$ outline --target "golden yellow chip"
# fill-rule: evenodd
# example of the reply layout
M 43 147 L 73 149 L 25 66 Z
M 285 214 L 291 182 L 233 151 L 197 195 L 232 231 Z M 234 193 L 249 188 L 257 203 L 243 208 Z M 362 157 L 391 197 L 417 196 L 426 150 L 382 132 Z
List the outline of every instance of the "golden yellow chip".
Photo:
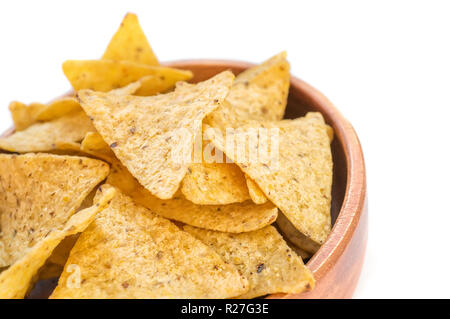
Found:
M 226 71 L 206 81 L 194 85 L 185 83 L 177 86 L 174 92 L 162 95 L 148 97 L 126 96 L 120 96 L 86 90 L 80 91 L 78 94 L 82 107 L 92 120 L 97 130 L 112 149 L 117 157 L 139 181 L 146 188 L 153 194 L 162 199 L 168 199 L 172 197 L 179 187 L 180 182 L 183 178 L 192 159 L 192 153 L 195 137 L 201 129 L 202 118 L 219 106 L 228 93 L 234 77 L 231 72 Z
M 84 60 L 82 61 L 70 60 L 63 63 L 63 70 L 75 91 L 87 89 L 104 92 L 123 87 L 144 77 L 147 77 L 145 82 L 142 88 L 138 90 L 138 95 L 151 95 L 169 90 L 179 81 L 186 81 L 192 78 L 192 73 L 189 71 L 163 67 L 149 66 L 126 61 L 100 60 Z
M 81 112 L 71 113 L 64 116 L 48 122 L 37 123 L 21 131 L 16 132 L 8 137 L 0 138 L 0 149 L 6 150 L 12 152 L 26 153 L 27 152 L 40 152 L 58 149 L 57 142 L 71 143 L 81 141 L 87 132 L 94 132 L 95 129 L 90 120 L 82 110 Z
M 259 65 L 248 69 L 237 76 L 227 98 L 227 103 L 212 113 L 205 119 L 205 123 L 213 127 L 224 129 L 231 127 L 235 128 L 245 124 L 248 120 L 265 121 L 273 121 L 282 119 L 286 107 L 290 81 L 289 64 L 286 58 L 286 52 L 282 52 Z
M 205 123 L 223 130 L 238 127 L 250 120 L 278 120 L 282 119 L 286 105 L 290 79 L 289 70 L 289 64 L 286 59 L 286 53 L 282 52 L 261 64 L 244 71 L 236 77 L 225 103 L 205 118 Z M 238 171 L 236 165 L 231 163 L 213 164 L 202 163 L 191 167 L 192 174 L 186 176 L 182 186 L 187 185 L 182 189 L 184 196 L 198 204 L 226 204 L 240 202 L 250 197 L 257 204 L 265 203 L 267 199 L 264 194 L 251 179 L 243 183 L 244 175 Z M 211 194 L 215 194 L 220 190 L 219 196 L 214 198 Z
M 187 173 L 182 182 L 181 191 L 185 197 L 192 202 L 199 205 L 224 205 L 239 202 L 243 202 L 250 199 L 249 193 L 243 173 L 237 165 L 230 163 L 207 163 L 204 158 L 202 163 L 194 163 L 190 165 Z M 203 151 L 208 147 L 204 140 Z
M 267 163 L 263 160 L 249 161 L 240 162 L 238 157 L 250 159 L 248 144 L 246 145 L 245 154 L 239 154 L 230 149 L 226 149 L 225 142 L 222 134 L 217 134 L 217 130 L 206 130 L 215 145 L 240 166 L 243 171 L 252 178 L 265 194 L 284 214 L 295 227 L 307 237 L 319 245 L 323 243 L 329 234 L 331 227 L 330 207 L 331 203 L 332 161 L 329 139 L 326 126 L 321 113 L 308 113 L 306 117 L 293 120 L 287 120 L 276 122 L 257 122 L 243 128 L 242 131 L 247 131 L 251 128 L 262 128 L 278 130 L 278 148 L 276 143 L 270 145 L 273 158 Z
M 45 237 L 41 238 L 36 244 L 26 251 L 24 255 L 19 259 L 10 267 L 0 274 L 0 298 L 9 299 L 15 298 L 16 299 L 24 297 L 34 277 L 58 244 L 66 237 L 83 231 L 94 219 L 95 215 L 106 207 L 113 196 L 114 196 L 115 190 L 111 188 L 103 197 L 99 199 L 96 205 L 81 211 L 73 215 L 67 222 L 49 230 Z
M 300 293 L 312 289 L 315 282 L 312 274 L 299 257 L 291 250 L 282 237 L 273 226 L 268 226 L 264 228 L 253 232 L 238 234 L 233 234 L 213 231 L 196 228 L 189 226 L 184 226 L 184 230 L 200 240 L 206 245 L 215 251 L 228 263 L 235 266 L 243 276 L 247 278 L 250 288 L 248 292 L 237 298 L 253 298 L 275 293 Z
M 27 249 L 45 237 L 49 231 L 64 224 L 82 203 L 85 198 L 94 187 L 106 177 L 109 172 L 109 166 L 102 161 L 81 157 L 61 156 L 46 154 L 32 154 L 18 155 L 0 154 L 0 203 L 2 235 L 1 240 L 3 244 L 2 260 L 1 267 L 12 264 L 24 255 Z
M 67 97 L 65 98 L 58 99 L 46 105 L 40 111 L 36 116 L 36 121 L 49 121 L 60 117 L 75 111 L 82 111 L 81 107 L 77 99 L 73 97 Z
M 143 31 L 140 26 L 137 16 L 129 12 L 124 18 L 119 28 L 111 40 L 102 58 L 102 59 L 113 60 L 118 60 L 134 62 L 158 67 L 159 63 Z
M 90 132 L 86 134 L 86 135 L 81 144 L 80 149 L 81 151 L 107 161 L 109 163 L 113 163 L 116 159 L 115 155 L 107 143 L 103 139 L 99 133 L 95 132 Z
M 48 258 L 45 264 L 40 268 L 37 280 L 43 280 L 51 278 L 55 278 L 59 277 L 63 270 L 71 250 L 75 244 L 80 234 L 77 234 L 68 236 L 61 241 L 55 248 L 52 253 Z M 89 194 L 84 200 L 78 209 L 78 211 L 83 210 L 92 206 L 93 204 L 94 197 L 97 191 L 97 187 L 89 193 Z
M 20 131 L 25 129 L 31 125 L 37 122 L 37 116 L 41 110 L 45 108 L 45 105 L 40 103 L 32 103 L 28 105 L 20 102 L 15 101 L 10 103 L 9 108 L 13 121 L 16 131 Z
M 241 203 L 226 205 L 196 205 L 184 198 L 181 194 L 177 194 L 173 199 L 167 200 L 162 200 L 154 196 L 137 182 L 137 181 L 120 162 L 116 161 L 112 166 L 110 175 L 108 176 L 107 183 L 111 184 L 132 198 L 138 203 L 158 214 L 169 219 L 202 228 L 235 233 L 246 232 L 256 230 L 264 227 L 274 222 L 278 215 L 278 209 L 270 203 L 262 205 L 256 205 L 252 202 L 248 201 Z
M 127 196 L 117 193 L 109 207 L 96 217 L 93 223 L 81 235 L 71 252 L 64 271 L 51 298 L 229 298 L 245 293 L 248 289 L 248 281 L 238 273 L 236 268 L 225 263 L 215 252 L 187 233 L 181 230 L 171 222 L 136 204 Z M 79 266 L 79 279 L 71 281 L 73 274 L 69 265 Z M 110 188 L 107 184 L 98 189 L 104 192 Z

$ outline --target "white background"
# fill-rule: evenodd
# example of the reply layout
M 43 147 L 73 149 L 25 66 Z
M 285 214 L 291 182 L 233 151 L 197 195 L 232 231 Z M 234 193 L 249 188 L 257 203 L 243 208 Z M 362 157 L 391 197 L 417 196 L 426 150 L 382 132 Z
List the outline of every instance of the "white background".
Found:
M 0 127 L 3 131 L 11 125 L 7 105 L 12 100 L 44 102 L 68 90 L 69 85 L 61 70 L 61 63 L 67 59 L 91 59 L 100 57 L 126 11 L 136 12 L 153 48 L 162 61 L 192 58 L 223 58 L 259 62 L 282 50 L 287 50 L 293 74 L 307 81 L 327 95 L 353 124 L 363 144 L 368 174 L 370 225 L 368 251 L 361 279 L 354 297 L 369 298 L 450 297 L 450 258 L 448 254 L 450 229 L 449 186 L 450 59 L 450 6 L 443 1 L 254 1 L 81 1 L 2 1 L 0 5 Z

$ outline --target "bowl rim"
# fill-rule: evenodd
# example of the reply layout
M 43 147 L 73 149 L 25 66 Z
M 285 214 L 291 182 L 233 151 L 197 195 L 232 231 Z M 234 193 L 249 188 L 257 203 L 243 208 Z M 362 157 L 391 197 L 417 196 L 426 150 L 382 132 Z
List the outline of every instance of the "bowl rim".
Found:
M 305 94 L 318 107 L 320 112 L 325 114 L 334 123 L 327 123 L 332 124 L 335 134 L 335 138 L 339 139 L 343 148 L 347 167 L 347 183 L 344 197 L 340 211 L 332 229 L 327 239 L 321 247 L 306 264 L 313 273 L 317 282 L 335 265 L 348 246 L 359 223 L 364 207 L 366 192 L 366 178 L 364 158 L 359 139 L 353 127 L 338 110 L 329 99 L 325 97 L 322 93 L 304 81 L 291 74 L 291 86 Z M 224 68 L 246 69 L 256 64 L 237 60 L 215 59 L 186 59 L 164 62 L 160 64 L 169 67 L 187 69 L 191 66 L 207 67 L 227 66 Z M 299 294 L 290 294 L 280 293 L 267 296 L 270 298 L 298 298 Z M 12 127 L 1 133 L 0 138 L 11 134 L 16 130 Z

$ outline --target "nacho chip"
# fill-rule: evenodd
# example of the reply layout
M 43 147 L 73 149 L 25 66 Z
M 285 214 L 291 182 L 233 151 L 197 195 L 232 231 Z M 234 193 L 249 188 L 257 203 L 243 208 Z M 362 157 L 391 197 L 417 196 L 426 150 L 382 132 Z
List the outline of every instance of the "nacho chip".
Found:
M 200 240 L 206 245 L 215 251 L 228 263 L 235 266 L 243 276 L 247 278 L 250 288 L 248 292 L 237 298 L 253 298 L 262 296 L 273 293 L 300 293 L 313 288 L 315 282 L 312 273 L 306 268 L 301 259 L 291 250 L 282 237 L 273 226 L 268 226 L 264 228 L 253 232 L 238 234 L 233 234 L 213 231 L 196 228 L 189 226 L 184 226 L 183 229 Z
M 177 194 L 173 199 L 167 200 L 162 200 L 154 196 L 137 182 L 137 181 L 120 162 L 116 161 L 112 166 L 110 175 L 108 177 L 107 182 L 119 189 L 141 205 L 166 218 L 194 226 L 202 228 L 235 233 L 246 232 L 259 229 L 271 224 L 276 220 L 278 213 L 277 208 L 270 203 L 263 205 L 256 205 L 250 201 L 236 204 L 224 205 L 196 205 L 184 198 L 181 194 Z
M 112 150 L 109 146 L 103 139 L 99 133 L 95 132 L 88 132 L 82 142 L 80 148 L 81 151 L 107 161 L 109 163 L 113 163 L 116 159 L 116 158 Z
M 140 26 L 137 16 L 129 12 L 124 18 L 119 28 L 111 40 L 102 58 L 102 59 L 113 60 L 118 60 L 134 62 L 158 67 L 159 63 L 151 47 L 150 46 L 144 33 Z
M 58 149 L 57 142 L 71 143 L 81 141 L 87 132 L 92 132 L 96 130 L 84 112 L 82 112 L 71 113 L 49 122 L 37 123 L 24 130 L 16 132 L 8 137 L 0 138 L 0 149 L 6 150 L 12 152 L 24 153 L 29 152 L 43 152 Z
M 230 127 L 236 128 L 244 124 L 249 120 L 262 121 L 269 121 L 282 120 L 287 102 L 290 81 L 289 64 L 286 58 L 286 52 L 282 52 L 259 65 L 248 69 L 237 76 L 230 91 L 225 104 L 207 117 L 205 121 L 208 125 L 222 129 Z
M 228 298 L 244 293 L 248 290 L 248 281 L 237 272 L 236 268 L 225 263 L 215 252 L 187 233 L 182 231 L 171 222 L 136 204 L 128 196 L 118 193 L 112 201 L 109 207 L 96 217 L 95 221 L 83 232 L 72 250 L 65 269 L 51 298 Z M 70 288 L 68 281 L 71 274 L 68 270 L 68 265 L 78 265 L 81 277 L 78 288 Z M 108 185 L 103 185 L 101 191 L 109 189 Z
M 201 121 L 205 116 L 219 106 L 228 93 L 233 77 L 232 72 L 226 71 L 204 82 L 194 85 L 185 83 L 177 86 L 176 91 L 166 94 L 152 97 L 118 96 L 86 90 L 80 91 L 78 95 L 83 108 L 92 119 L 95 126 L 106 142 L 110 145 L 118 159 L 123 163 L 142 185 L 155 195 L 162 199 L 168 199 L 173 196 L 187 171 L 196 134 L 201 127 Z M 183 151 L 188 151 L 188 158 L 183 157 Z
M 2 266 L 10 265 L 25 255 L 27 249 L 40 241 L 53 229 L 62 226 L 81 204 L 90 191 L 101 181 L 105 178 L 109 171 L 109 166 L 101 161 L 87 158 L 41 154 L 11 155 L 0 153 L 0 204 L 3 251 L 0 255 L 4 256 Z
M 262 191 L 256 183 L 246 174 L 245 175 L 246 185 L 247 185 L 250 197 L 254 203 L 259 204 L 263 204 L 267 202 L 268 200 L 264 193 Z
M 78 111 L 82 111 L 81 107 L 77 99 L 73 97 L 67 97 L 58 99 L 44 106 L 37 115 L 36 118 L 37 121 L 49 121 L 60 117 L 70 113 Z
M 246 201 L 250 198 L 245 179 L 240 169 L 237 165 L 224 163 L 197 163 L 190 166 L 187 173 L 182 182 L 181 191 L 186 198 L 196 204 L 201 205 L 223 205 Z
M 289 64 L 286 59 L 286 52 L 282 52 L 261 64 L 244 71 L 236 77 L 225 103 L 205 118 L 205 123 L 223 130 L 238 127 L 250 120 L 278 120 L 282 119 L 286 105 L 290 79 L 289 70 Z M 242 181 L 243 176 L 241 172 L 237 178 L 237 168 L 231 163 L 226 163 L 214 165 L 204 163 L 200 165 L 195 165 L 191 168 L 192 174 L 187 176 L 183 192 L 186 197 L 200 204 L 227 204 L 241 201 L 248 199 L 247 192 L 255 203 L 260 204 L 267 202 L 267 198 L 252 180 L 247 180 L 246 185 Z M 215 202 L 214 198 L 206 200 L 211 194 L 215 194 L 218 190 L 222 191 Z M 206 173 L 210 176 L 219 178 L 211 178 L 205 183 L 204 177 Z M 223 185 L 223 180 L 227 181 L 227 186 Z M 200 200 L 205 197 L 204 203 Z
M 5 271 L 0 274 L 0 298 L 18 299 L 24 297 L 28 289 L 33 278 L 57 245 L 66 237 L 83 231 L 94 219 L 95 215 L 106 207 L 115 193 L 115 189 L 111 189 L 98 200 L 96 205 L 81 211 L 75 214 L 65 223 L 56 228 L 51 229 L 46 236 L 40 239 L 33 247 L 26 251 L 26 254 Z
M 215 145 L 229 156 L 234 155 L 230 158 L 240 166 L 242 170 L 252 178 L 266 195 L 284 214 L 295 227 L 299 231 L 319 245 L 323 243 L 329 234 L 331 226 L 330 206 L 331 202 L 332 164 L 331 152 L 327 130 L 321 113 L 308 113 L 306 117 L 293 120 L 286 120 L 278 122 L 255 123 L 243 128 L 244 132 L 248 128 L 262 127 L 279 129 L 279 136 L 278 159 L 273 163 L 266 163 L 262 160 L 239 163 L 236 153 L 225 149 L 225 142 L 222 136 L 213 130 L 206 130 Z M 248 144 L 245 156 L 248 158 Z
M 9 108 L 13 121 L 16 131 L 20 131 L 25 129 L 37 121 L 37 116 L 42 109 L 45 108 L 45 105 L 40 103 L 32 103 L 28 105 L 20 102 L 15 101 L 10 103 Z
M 194 163 L 190 165 L 187 173 L 182 182 L 181 191 L 186 198 L 196 204 L 201 205 L 224 205 L 239 202 L 244 202 L 250 198 L 243 173 L 237 165 L 230 163 L 208 163 L 204 158 L 201 163 Z M 203 151 L 207 148 L 207 142 L 203 139 Z
M 142 88 L 138 90 L 139 95 L 151 95 L 171 89 L 179 81 L 186 81 L 193 77 L 190 71 L 174 69 L 173 68 L 149 66 L 125 61 L 101 60 L 88 60 L 80 61 L 70 60 L 63 63 L 63 70 L 75 91 L 86 89 L 105 92 L 125 86 L 142 78 L 148 76 L 144 82 Z

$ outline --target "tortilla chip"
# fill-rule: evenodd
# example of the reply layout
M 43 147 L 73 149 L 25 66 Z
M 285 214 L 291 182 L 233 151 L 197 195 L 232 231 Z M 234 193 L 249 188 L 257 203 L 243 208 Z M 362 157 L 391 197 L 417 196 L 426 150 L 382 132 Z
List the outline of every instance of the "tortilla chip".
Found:
M 235 128 L 245 124 L 250 120 L 261 121 L 269 121 L 282 120 L 287 102 L 290 81 L 289 64 L 286 58 L 286 52 L 282 52 L 259 65 L 248 69 L 237 76 L 230 91 L 225 104 L 207 117 L 204 122 L 211 126 L 219 128 L 224 130 L 229 127 Z
M 102 59 L 127 61 L 144 64 L 152 66 L 158 66 L 159 63 L 143 31 L 140 26 L 137 16 L 129 12 L 124 18 L 119 28 L 111 40 L 102 58 Z
M 276 163 L 266 163 L 262 160 L 239 163 L 236 152 L 225 151 L 225 142 L 222 136 L 213 130 L 206 130 L 215 145 L 240 166 L 242 170 L 252 178 L 266 195 L 284 214 L 295 227 L 299 231 L 319 245 L 325 241 L 331 229 L 331 222 L 330 209 L 331 203 L 332 161 L 329 139 L 326 126 L 321 113 L 308 113 L 306 117 L 293 120 L 286 120 L 278 122 L 255 123 L 243 128 L 244 132 L 247 128 L 258 128 L 279 129 L 279 137 L 278 158 Z M 249 158 L 247 145 L 245 157 Z
M 29 152 L 43 152 L 58 149 L 57 144 L 59 142 L 71 143 L 81 141 L 87 132 L 96 131 L 92 123 L 83 111 L 80 112 L 71 113 L 49 122 L 37 123 L 22 131 L 18 131 L 8 137 L 0 138 L 0 148 L 12 152 L 24 153 Z
M 181 191 L 186 198 L 196 204 L 201 205 L 224 205 L 239 202 L 243 202 L 250 199 L 249 193 L 246 185 L 246 181 L 242 172 L 238 166 L 232 163 L 209 163 L 204 160 L 201 163 L 194 163 L 190 165 L 187 173 L 182 182 Z M 203 139 L 203 150 L 207 144 Z
M 248 282 L 238 272 L 236 268 L 225 263 L 215 252 L 187 233 L 181 230 L 171 222 L 136 204 L 128 196 L 118 193 L 112 201 L 109 207 L 96 217 L 95 221 L 83 232 L 72 250 L 64 271 L 51 298 L 228 298 L 244 293 L 248 290 Z M 71 274 L 68 270 L 68 265 L 77 265 L 80 269 L 81 278 L 79 288 L 71 288 L 66 284 Z M 109 189 L 108 185 L 103 185 L 101 191 Z
M 5 271 L 0 274 L 0 298 L 18 299 L 24 297 L 28 289 L 33 278 L 37 273 L 39 269 L 45 262 L 57 245 L 66 237 L 83 231 L 94 219 L 96 214 L 105 208 L 115 193 L 115 189 L 110 189 L 98 201 L 96 205 L 81 211 L 73 215 L 66 223 L 61 225 L 57 228 L 53 228 L 30 249 L 26 252 L 27 253 Z
M 162 200 L 154 196 L 137 182 L 137 180 L 130 174 L 126 168 L 118 162 L 112 165 L 111 172 L 107 180 L 108 183 L 116 187 L 129 196 L 133 198 L 134 201 L 160 215 L 166 218 L 194 226 L 202 228 L 235 233 L 246 232 L 259 229 L 271 224 L 276 220 L 278 213 L 277 208 L 270 203 L 263 205 L 256 205 L 250 201 L 236 204 L 224 205 L 196 205 L 184 198 L 181 194 L 177 194 L 173 199 L 167 200 Z
M 95 132 L 88 132 L 82 142 L 80 147 L 81 151 L 107 161 L 109 163 L 113 163 L 116 158 L 112 150 L 109 146 L 103 139 L 99 133 Z
M 78 111 L 82 111 L 81 107 L 77 99 L 73 97 L 68 97 L 64 98 L 58 99 L 44 106 L 37 115 L 36 118 L 37 121 L 49 121 L 60 117 L 70 113 Z
M 187 174 L 183 180 L 181 190 L 184 196 L 189 200 L 198 205 L 223 205 L 246 201 L 250 198 L 245 179 L 240 169 L 237 165 L 224 163 L 197 163 L 190 166 Z
M 146 79 L 144 88 L 138 89 L 139 95 L 151 95 L 171 89 L 179 81 L 186 81 L 193 77 L 190 71 L 174 69 L 173 68 L 149 66 L 125 61 L 101 60 L 88 60 L 80 61 L 70 60 L 63 63 L 63 70 L 75 91 L 87 89 L 104 92 L 123 87 L 144 77 L 151 76 Z
M 253 201 L 254 203 L 259 204 L 263 204 L 267 202 L 268 200 L 264 193 L 262 191 L 259 187 L 249 176 L 245 174 L 246 185 L 247 185 L 250 197 Z
M 28 105 L 20 102 L 15 101 L 10 103 L 9 108 L 13 121 L 16 131 L 20 131 L 25 129 L 37 121 L 36 117 L 43 108 L 45 108 L 45 105 L 40 103 L 32 103 Z
M 173 196 L 187 171 L 191 157 L 195 137 L 201 129 L 201 121 L 209 113 L 219 106 L 228 93 L 233 77 L 232 72 L 226 71 L 204 82 L 193 85 L 185 83 L 176 87 L 175 92 L 151 97 L 119 96 L 86 90 L 80 91 L 78 94 L 82 107 L 92 120 L 99 133 L 110 146 L 117 157 L 139 181 L 146 188 L 155 195 L 162 199 L 168 199 Z M 189 157 L 184 159 L 180 155 L 180 150 L 187 150 Z
M 268 60 L 239 74 L 235 80 L 224 104 L 205 118 L 205 123 L 223 130 L 238 127 L 250 120 L 278 120 L 282 119 L 286 105 L 290 79 L 289 70 L 289 64 L 286 59 L 286 52 L 282 52 Z M 237 176 L 237 169 L 232 163 L 214 164 L 203 163 L 191 167 L 192 174 L 187 176 L 183 192 L 187 198 L 199 204 L 228 204 L 236 202 L 241 202 L 250 196 L 255 203 L 260 204 L 267 202 L 266 197 L 253 181 L 247 180 L 246 184 L 242 183 L 243 176 L 242 172 Z M 220 190 L 220 196 L 216 197 L 217 201 L 211 196 Z M 205 183 L 206 172 L 208 177 L 212 177 Z
M 102 161 L 80 157 L 61 156 L 46 154 L 34 154 L 18 155 L 0 154 L 0 203 L 2 236 L 0 240 L 3 244 L 3 262 L 1 266 L 9 265 L 23 257 L 29 247 L 31 247 L 40 241 L 53 229 L 63 225 L 82 203 L 85 198 L 94 187 L 106 177 L 109 171 L 109 166 Z
M 71 250 L 75 244 L 80 234 L 76 234 L 67 237 L 59 243 L 45 263 L 39 271 L 38 277 L 37 281 L 44 280 L 52 278 L 59 278 L 63 270 Z M 93 204 L 94 197 L 97 191 L 97 187 L 89 193 L 89 194 L 84 200 L 78 210 L 79 211 L 83 210 L 92 206 Z
M 315 282 L 312 273 L 306 268 L 301 259 L 291 250 L 282 237 L 273 226 L 268 226 L 264 228 L 253 232 L 238 234 L 233 234 L 200 229 L 189 226 L 184 226 L 183 229 L 200 240 L 206 245 L 214 250 L 223 258 L 225 262 L 235 266 L 243 276 L 247 278 L 250 288 L 248 292 L 237 298 L 253 298 L 275 293 L 299 293 L 313 288 Z

